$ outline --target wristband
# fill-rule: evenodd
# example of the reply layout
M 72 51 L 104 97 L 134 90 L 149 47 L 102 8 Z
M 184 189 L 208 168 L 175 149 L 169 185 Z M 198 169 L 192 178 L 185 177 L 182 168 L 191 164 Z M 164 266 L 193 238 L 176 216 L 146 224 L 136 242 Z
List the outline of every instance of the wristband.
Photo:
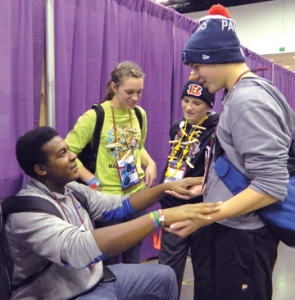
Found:
M 159 223 L 155 218 L 154 212 L 150 212 L 149 214 L 151 219 L 152 219 L 152 222 L 155 230 L 159 228 L 160 228 Z
M 100 182 L 98 178 L 94 175 L 94 176 L 89 179 L 86 183 L 86 185 L 90 187 L 91 188 L 95 188 L 99 186 L 100 186 Z
M 165 218 L 164 214 L 163 214 L 161 209 L 158 209 L 159 221 L 161 225 L 161 227 L 165 227 Z
M 154 211 L 152 212 L 154 216 L 155 221 L 156 220 L 158 227 L 159 228 L 161 228 L 161 223 L 159 219 L 159 215 L 157 211 Z

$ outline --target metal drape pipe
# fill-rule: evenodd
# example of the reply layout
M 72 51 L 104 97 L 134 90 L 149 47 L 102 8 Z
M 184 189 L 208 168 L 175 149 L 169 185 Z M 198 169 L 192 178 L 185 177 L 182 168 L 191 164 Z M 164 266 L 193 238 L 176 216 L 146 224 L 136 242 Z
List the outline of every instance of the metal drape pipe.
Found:
M 54 0 L 45 0 L 46 12 L 46 114 L 47 118 L 46 122 L 48 126 L 55 128 L 55 70 L 55 66 L 54 43 Z
M 274 81 L 274 77 L 275 67 L 273 62 L 272 65 L 272 78 L 271 82 L 274 84 L 275 84 Z

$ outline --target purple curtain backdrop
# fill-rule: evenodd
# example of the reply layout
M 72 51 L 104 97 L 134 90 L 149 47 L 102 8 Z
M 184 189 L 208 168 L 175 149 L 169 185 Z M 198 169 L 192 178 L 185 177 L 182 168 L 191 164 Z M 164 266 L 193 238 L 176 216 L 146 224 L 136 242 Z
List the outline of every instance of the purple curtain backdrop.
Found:
M 172 93 L 177 94 L 178 101 L 183 82 L 188 77 L 189 69 L 181 63 L 181 51 L 185 42 L 196 28 L 196 23 L 172 10 L 148 0 L 80 0 L 55 1 L 56 71 L 56 124 L 58 132 L 64 137 L 73 126 L 79 116 L 93 104 L 101 101 L 112 70 L 117 63 L 123 60 L 132 60 L 141 66 L 145 74 L 145 87 L 142 98 L 139 104 L 146 110 L 148 118 L 148 134 L 146 146 L 152 157 L 157 161 L 162 162 L 166 157 L 168 150 L 168 130 L 174 117 L 171 113 L 175 97 Z M 163 145 L 164 142 L 166 147 L 155 147 L 155 145 Z
M 119 61 L 130 60 L 140 65 L 145 74 L 145 87 L 142 98 L 139 104 L 146 110 L 148 118 L 148 135 L 145 147 L 158 164 L 158 173 L 160 173 L 168 152 L 168 132 L 173 118 L 172 114 L 174 99 L 180 102 L 179 97 L 182 85 L 189 75 L 189 68 L 183 65 L 181 61 L 181 51 L 186 41 L 196 28 L 196 23 L 184 16 L 149 0 L 62 0 L 55 2 L 55 20 L 56 66 L 56 124 L 58 132 L 64 137 L 73 126 L 80 115 L 94 103 L 100 102 L 104 94 L 106 85 L 110 77 L 110 72 Z M 143 259 L 156 255 L 157 251 L 155 253 L 143 254 Z M 147 245 L 152 244 L 148 237 Z M 157 205 L 150 209 L 156 209 Z
M 277 65 L 273 65 L 273 71 L 274 69 L 273 76 L 273 81 L 274 83 L 280 90 L 285 96 L 287 100 L 291 107 L 295 110 L 295 74 Z
M 182 117 L 180 94 L 182 87 L 189 75 L 190 68 L 182 64 L 181 55 L 183 47 L 191 35 L 197 28 L 197 23 L 190 19 L 174 11 L 149 0 L 60 0 L 55 2 L 56 70 L 56 122 L 59 133 L 64 137 L 73 126 L 79 116 L 93 104 L 101 101 L 112 70 L 117 63 L 123 60 L 131 60 L 139 64 L 145 73 L 145 89 L 141 100 L 139 104 L 146 110 L 148 118 L 148 134 L 146 144 L 146 148 L 157 164 L 159 175 L 164 166 L 169 148 L 168 141 L 168 131 L 173 121 Z M 258 74 L 268 79 L 272 79 L 272 64 L 246 49 L 247 61 L 250 68 L 269 66 L 271 70 Z M 142 258 L 146 259 L 157 256 L 158 251 L 152 248 L 152 239 L 150 235 L 144 242 Z M 221 99 L 223 92 L 217 93 L 214 110 L 221 111 Z M 159 205 L 155 205 L 150 209 L 155 209 Z
M 295 74 L 282 67 L 277 65 L 263 57 L 254 52 L 253 52 L 246 48 L 242 47 L 246 58 L 246 62 L 248 66 L 251 70 L 256 70 L 260 68 L 268 68 L 267 70 L 259 71 L 259 69 L 256 73 L 257 75 L 270 81 L 274 83 L 274 84 L 283 94 L 286 98 L 291 107 L 295 110 Z M 219 91 L 216 95 L 215 104 L 213 109 L 218 112 L 221 112 L 222 108 L 221 100 L 223 96 L 223 91 Z M 294 136 L 295 139 L 295 133 Z
M 15 146 L 17 138 L 29 130 L 37 127 L 39 123 L 41 91 L 42 63 L 44 50 L 44 6 L 43 1 L 35 0 L 20 1 L 18 0 L 1 0 L 0 19 L 0 54 L 1 58 L 0 63 L 0 101 L 1 109 L 0 126 L 1 130 L 0 135 L 0 200 L 17 193 L 26 181 L 26 177 L 18 166 L 15 155 Z
M 174 11 L 149 0 L 60 0 L 55 2 L 56 107 L 56 126 L 61 136 L 65 137 L 68 131 L 72 128 L 78 117 L 94 103 L 100 102 L 113 67 L 122 60 L 131 60 L 139 64 L 145 73 L 145 89 L 140 104 L 146 111 L 148 116 L 148 134 L 146 148 L 157 163 L 159 175 L 163 168 L 169 148 L 168 141 L 168 131 L 172 122 L 182 116 L 180 96 L 182 87 L 189 75 L 190 69 L 182 64 L 181 53 L 183 47 L 190 36 L 197 28 L 196 22 Z M 0 156 L 0 199 L 15 194 L 27 180 L 17 165 L 14 152 L 16 139 L 25 132 L 37 126 L 39 118 L 42 65 L 45 39 L 44 24 L 44 3 L 39 0 L 2 0 L 0 14 L 0 39 L 1 69 L 0 93 L 1 113 L 0 123 L 4 129 L 0 134 L 1 151 Z M 269 66 L 269 70 L 257 73 L 261 76 L 273 81 L 286 97 L 293 108 L 295 104 L 295 75 L 288 71 L 270 62 L 245 48 L 249 68 L 255 68 Z M 157 250 L 152 249 L 152 240 L 149 236 L 144 242 L 143 260 L 157 256 Z M 221 111 L 221 92 L 217 93 L 214 110 Z M 159 207 L 155 205 L 151 209 Z

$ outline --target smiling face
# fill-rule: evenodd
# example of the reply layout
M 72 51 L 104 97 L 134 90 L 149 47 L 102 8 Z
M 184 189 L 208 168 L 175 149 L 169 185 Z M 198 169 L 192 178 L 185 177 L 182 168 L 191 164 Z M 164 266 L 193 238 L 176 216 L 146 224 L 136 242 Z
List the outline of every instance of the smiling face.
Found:
M 113 91 L 115 94 L 112 100 L 112 102 L 113 106 L 117 109 L 123 110 L 128 109 L 133 109 L 141 97 L 144 86 L 144 82 L 143 78 L 125 77 L 124 77 L 121 82 L 120 84 L 116 84 L 113 82 L 111 83 L 111 87 Z
M 192 124 L 196 124 L 202 120 L 205 116 L 207 112 L 210 108 L 209 105 L 202 100 L 195 97 L 188 96 L 184 96 L 182 100 L 182 107 L 184 118 L 190 122 Z
M 59 136 L 56 136 L 42 146 L 42 150 L 46 153 L 47 157 L 47 164 L 35 165 L 36 171 L 44 180 L 44 184 L 52 191 L 62 193 L 64 189 L 64 185 L 70 182 L 78 179 L 78 170 L 76 160 L 77 156 L 73 153 L 68 150 L 68 147 L 64 140 Z

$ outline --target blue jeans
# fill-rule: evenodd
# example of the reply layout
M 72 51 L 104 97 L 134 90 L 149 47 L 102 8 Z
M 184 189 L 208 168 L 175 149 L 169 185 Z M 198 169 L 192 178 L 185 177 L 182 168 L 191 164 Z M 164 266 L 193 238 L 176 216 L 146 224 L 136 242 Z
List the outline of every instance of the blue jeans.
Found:
M 178 300 L 178 292 L 176 279 L 174 271 L 169 266 L 154 264 L 118 264 L 108 266 L 111 271 L 115 274 L 117 278 L 115 282 L 103 283 L 99 283 L 94 290 L 87 294 L 77 297 L 76 300 L 119 300 Z

